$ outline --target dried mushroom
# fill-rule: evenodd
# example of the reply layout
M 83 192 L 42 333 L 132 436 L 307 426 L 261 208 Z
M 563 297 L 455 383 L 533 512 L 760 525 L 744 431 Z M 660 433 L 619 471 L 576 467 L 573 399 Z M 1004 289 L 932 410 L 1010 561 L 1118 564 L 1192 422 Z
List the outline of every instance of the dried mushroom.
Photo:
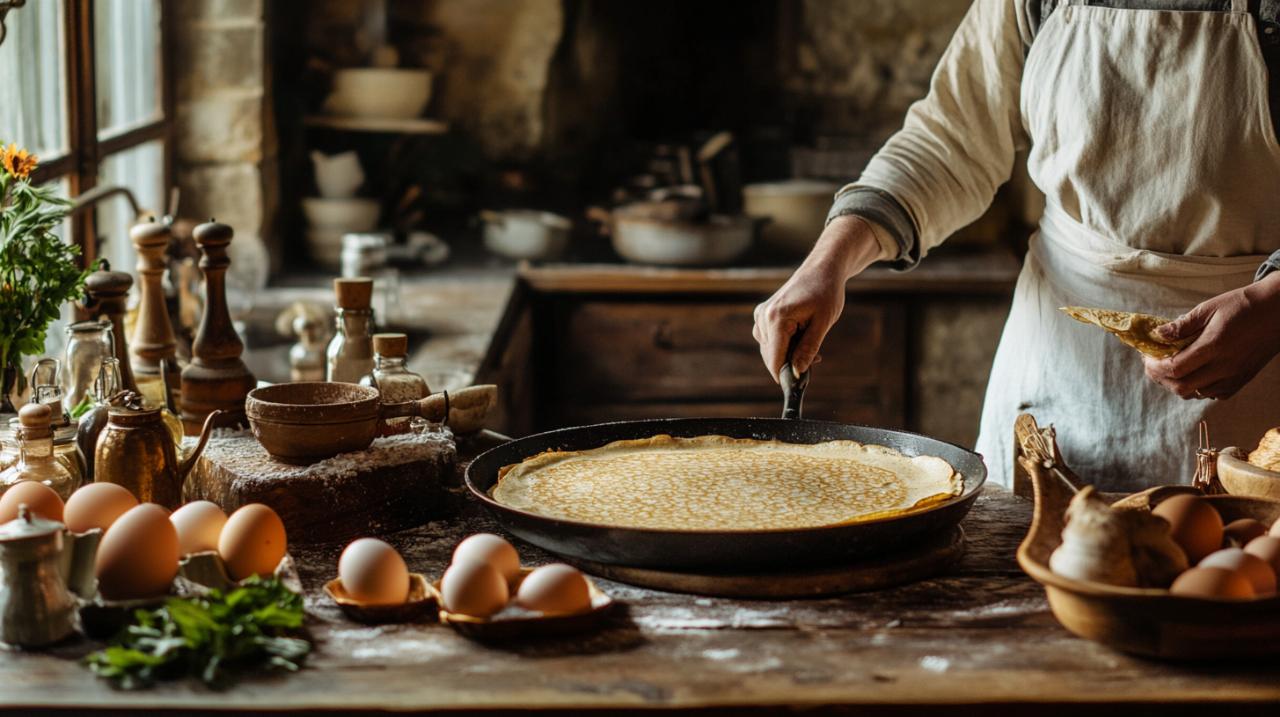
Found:
M 1069 578 L 1127 587 L 1167 587 L 1175 577 L 1188 567 L 1187 558 L 1179 546 L 1171 539 L 1168 522 L 1144 510 L 1113 510 L 1090 485 L 1079 491 L 1068 506 L 1062 544 L 1050 556 L 1049 566 L 1055 573 Z

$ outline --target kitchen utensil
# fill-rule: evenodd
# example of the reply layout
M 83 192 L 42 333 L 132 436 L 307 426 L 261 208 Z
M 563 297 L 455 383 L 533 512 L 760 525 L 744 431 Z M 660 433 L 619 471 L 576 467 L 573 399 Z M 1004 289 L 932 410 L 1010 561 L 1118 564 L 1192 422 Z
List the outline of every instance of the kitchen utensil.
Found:
M 750 248 L 757 223 L 747 216 L 712 215 L 704 222 L 659 220 L 652 218 L 649 207 L 627 205 L 614 210 L 609 231 L 614 250 L 625 259 L 638 263 L 671 266 L 703 266 L 725 264 L 738 258 Z
M 535 261 L 557 258 L 567 248 L 572 222 L 567 218 L 553 213 L 527 209 L 509 209 L 498 211 L 483 210 L 479 213 L 484 225 L 483 230 L 484 244 L 489 251 L 511 259 Z
M 127 309 L 129 291 L 133 284 L 133 277 L 126 272 L 111 271 L 109 263 L 103 259 L 99 269 L 90 274 L 85 283 L 86 297 L 84 308 L 92 316 L 103 317 L 112 323 L 114 356 L 119 360 L 120 388 L 136 392 L 138 390 L 132 370 L 126 336 L 124 319 Z
M 303 210 L 309 226 L 314 229 L 324 229 L 342 232 L 370 232 L 376 228 L 380 212 L 380 205 L 376 200 L 360 198 L 323 198 L 309 197 L 302 200 Z
M 158 408 L 136 409 L 125 406 L 111 406 L 108 410 L 108 419 L 98 438 L 94 456 L 95 482 L 111 482 L 119 484 L 130 490 L 139 501 L 156 503 L 172 511 L 181 504 L 183 483 L 196 461 L 204 450 L 216 421 L 222 415 L 221 411 L 213 411 L 206 417 L 195 448 L 184 458 L 179 460 L 172 437 Z
M 256 386 L 256 380 L 241 358 L 245 346 L 233 326 L 227 302 L 226 275 L 231 262 L 227 254 L 234 235 L 230 226 L 211 221 L 195 228 L 194 237 L 203 255 L 199 264 L 204 277 L 205 308 L 193 342 L 191 360 L 182 372 L 181 416 L 185 435 L 197 435 L 208 417 L 215 413 L 223 413 L 225 425 L 243 424 L 244 396 Z
M 1271 471 L 1254 465 L 1248 462 L 1246 452 L 1236 447 L 1226 447 L 1219 453 L 1217 462 L 1218 478 L 1228 494 L 1247 497 L 1280 500 L 1280 472 Z
M 262 445 L 274 458 L 287 463 L 305 465 L 342 453 L 360 450 L 369 446 L 380 430 L 383 419 L 406 416 L 418 416 L 431 421 L 444 421 L 457 433 L 467 433 L 479 430 L 496 400 L 496 387 L 492 385 L 469 387 L 453 393 L 443 392 L 420 400 L 401 403 L 382 403 L 377 389 L 353 384 L 321 382 L 297 382 L 259 388 L 250 392 L 246 401 L 246 410 L 253 433 Z
M 357 152 L 350 151 L 327 155 L 318 151 L 311 151 L 310 156 L 312 161 L 317 187 L 321 196 L 330 199 L 351 198 L 364 182 L 365 178 Z
M 172 240 L 171 224 L 153 219 L 135 225 L 130 231 L 130 237 L 138 257 L 137 266 L 140 294 L 134 331 L 129 343 L 133 371 L 140 393 L 151 402 L 175 410 L 176 398 L 174 394 L 180 390 L 180 376 L 176 356 L 177 344 L 167 307 L 163 286 L 163 277 L 168 267 L 166 255 Z
M 335 578 L 324 584 L 324 592 L 342 611 L 351 620 L 365 624 L 380 624 L 405 623 L 423 621 L 434 622 L 439 619 L 439 607 L 438 594 L 422 574 L 410 573 L 410 591 L 405 603 L 388 605 L 370 605 L 359 602 L 350 597 L 344 589 L 340 578 Z
M 699 571 L 756 573 L 818 565 L 844 565 L 860 558 L 902 550 L 950 531 L 963 519 L 981 492 L 987 471 L 979 455 L 950 443 L 904 431 L 802 419 L 798 415 L 809 374 L 788 378 L 790 367 L 783 370 L 786 392 L 784 418 L 695 418 L 628 421 L 556 430 L 512 441 L 481 454 L 466 470 L 465 483 L 504 529 L 533 544 L 573 560 L 681 572 Z M 965 479 L 962 494 L 926 509 L 881 519 L 803 529 L 677 531 L 629 528 L 552 518 L 504 506 L 488 496 L 502 468 L 547 451 L 570 451 L 596 448 L 615 441 L 643 439 L 662 434 L 683 437 L 714 435 L 807 444 L 844 439 L 885 446 L 909 455 L 931 455 L 947 460 Z
M 386 119 L 405 119 L 418 117 L 425 108 L 431 96 L 432 84 L 432 74 L 425 69 L 385 68 L 348 68 L 338 70 L 334 73 L 331 93 L 324 103 L 324 110 L 331 115 Z
M 755 217 L 768 217 L 770 221 L 761 230 L 761 242 L 770 248 L 791 256 L 801 257 L 807 254 L 825 227 L 826 217 L 840 184 L 815 180 L 794 179 L 780 182 L 749 184 L 744 189 L 744 210 L 747 215 Z
M 67 545 L 62 523 L 41 519 L 23 505 L 18 518 L 0 526 L 0 643 L 24 647 L 41 647 L 62 640 L 74 631 L 74 599 L 68 589 L 62 566 Z
M 710 137 L 698 150 L 696 155 L 698 166 L 699 179 L 712 212 L 730 215 L 741 213 L 743 208 L 743 199 L 740 164 L 733 134 L 723 130 Z

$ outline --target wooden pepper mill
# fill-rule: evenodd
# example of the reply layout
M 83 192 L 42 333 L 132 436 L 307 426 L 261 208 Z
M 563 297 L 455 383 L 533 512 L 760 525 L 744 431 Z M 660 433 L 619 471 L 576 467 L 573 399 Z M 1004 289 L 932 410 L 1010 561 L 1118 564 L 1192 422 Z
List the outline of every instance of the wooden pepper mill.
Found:
M 163 399 L 164 406 L 173 410 L 176 404 L 176 394 L 180 393 L 180 375 L 176 358 L 176 342 L 166 304 L 162 283 L 163 275 L 167 268 L 166 253 L 172 238 L 170 225 L 152 218 L 131 228 L 130 237 L 138 255 L 137 271 L 140 278 L 140 295 L 136 325 L 130 344 L 132 359 L 132 371 L 136 375 L 141 395 L 150 400 Z M 169 390 L 155 390 L 162 380 Z
M 228 226 L 211 220 L 194 228 L 193 237 L 202 253 L 199 266 L 204 275 L 206 301 L 203 314 L 192 345 L 192 359 L 181 375 L 182 386 L 181 417 L 186 435 L 199 435 L 207 415 L 217 410 L 225 411 L 223 425 L 245 424 L 244 404 L 247 393 L 256 386 L 256 380 L 241 358 L 244 346 L 232 323 L 226 299 L 225 275 L 230 263 L 227 250 L 235 232 Z
M 93 318 L 104 317 L 111 321 L 115 356 L 119 363 L 120 389 L 138 392 L 137 386 L 131 366 L 125 332 L 125 314 L 127 310 L 128 293 L 133 284 L 133 277 L 125 272 L 111 271 L 109 263 L 104 260 L 100 269 L 90 274 L 85 283 L 86 297 L 84 307 Z

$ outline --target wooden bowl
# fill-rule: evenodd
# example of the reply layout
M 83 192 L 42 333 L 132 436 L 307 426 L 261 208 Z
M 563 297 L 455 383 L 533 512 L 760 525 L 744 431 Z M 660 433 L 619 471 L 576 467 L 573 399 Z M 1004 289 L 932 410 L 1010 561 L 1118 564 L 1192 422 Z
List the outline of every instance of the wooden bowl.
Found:
M 1271 471 L 1254 465 L 1247 462 L 1247 454 L 1239 448 L 1229 447 L 1220 452 L 1217 462 L 1219 479 L 1228 492 L 1233 495 L 1280 500 L 1280 472 Z
M 449 626 L 463 636 L 479 641 L 506 642 L 557 637 L 577 634 L 598 628 L 604 621 L 615 603 L 611 597 L 598 588 L 589 576 L 585 576 L 587 581 L 591 599 L 591 607 L 587 612 L 569 614 L 547 615 L 527 610 L 516 605 L 513 599 L 503 610 L 487 618 L 476 617 L 448 611 L 441 600 L 439 614 L 440 622 Z M 521 568 L 520 581 L 532 572 L 532 568 Z M 439 594 L 439 580 L 431 586 Z
M 434 622 L 439 604 L 438 593 L 422 574 L 410 573 L 410 591 L 405 603 L 390 605 L 370 605 L 359 602 L 351 598 L 344 589 L 340 578 L 335 578 L 324 585 L 324 591 L 340 608 L 347 617 L 354 621 L 366 624 L 381 624 L 415 622 L 427 615 Z
M 254 436 L 274 458 L 290 464 L 305 465 L 345 452 L 361 450 L 369 446 L 377 435 L 380 423 L 380 395 L 377 389 L 348 383 L 326 382 L 294 382 L 253 389 L 246 398 L 245 409 Z
M 1182 660 L 1228 659 L 1280 655 L 1280 595 L 1248 600 L 1217 600 L 1173 595 L 1162 589 L 1120 587 L 1066 578 L 1053 572 L 1048 566 L 1050 554 L 1060 545 L 1065 510 L 1074 493 L 1073 488 L 1044 469 L 1031 474 L 1035 492 L 1035 509 L 1032 524 L 1016 555 L 1023 571 L 1044 586 L 1052 612 L 1062 625 L 1077 635 L 1129 653 L 1158 658 Z M 1269 523 L 1280 517 L 1280 502 L 1226 495 L 1208 497 L 1225 522 L 1248 516 Z M 1166 486 L 1130 496 L 1114 504 L 1124 509 L 1146 510 L 1173 495 L 1195 490 L 1181 486 Z

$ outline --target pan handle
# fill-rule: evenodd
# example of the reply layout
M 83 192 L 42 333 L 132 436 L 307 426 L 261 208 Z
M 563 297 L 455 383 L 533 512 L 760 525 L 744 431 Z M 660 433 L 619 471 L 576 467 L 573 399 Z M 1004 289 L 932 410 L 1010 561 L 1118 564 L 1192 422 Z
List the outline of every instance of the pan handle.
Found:
M 778 378 L 783 391 L 784 403 L 782 418 L 796 420 L 801 419 L 803 397 L 810 380 L 810 369 L 798 375 L 792 370 L 791 359 L 802 332 L 798 332 L 792 337 L 787 353 L 787 360 L 780 369 Z

